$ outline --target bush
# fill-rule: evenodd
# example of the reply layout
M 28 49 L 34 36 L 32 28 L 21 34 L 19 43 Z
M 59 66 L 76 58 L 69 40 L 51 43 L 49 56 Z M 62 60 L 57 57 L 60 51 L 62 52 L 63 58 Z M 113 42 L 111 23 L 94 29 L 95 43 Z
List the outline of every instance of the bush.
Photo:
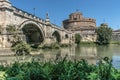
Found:
M 107 57 L 99 61 L 98 65 L 92 65 L 88 64 L 86 60 L 83 59 L 78 61 L 72 61 L 65 59 L 68 57 L 64 57 L 66 58 L 60 59 L 61 58 L 54 60 L 56 61 L 51 62 L 51 61 L 43 63 L 44 62 L 38 62 L 34 60 L 30 61 L 32 62 L 28 62 L 20 63 L 16 62 L 10 66 L 8 67 L 10 68 L 6 68 L 5 72 L 2 73 L 6 75 L 7 75 L 5 80 L 120 80 L 120 71 L 114 68 L 111 63 L 111 59 L 110 61 Z
M 52 49 L 51 44 L 42 44 L 44 45 L 40 46 L 42 49 Z
M 60 47 L 61 46 L 57 43 L 52 43 L 54 44 L 51 44 L 52 49 L 59 49 Z
M 53 43 L 51 44 L 47 44 L 39 45 L 39 48 L 42 49 L 59 49 L 60 47 L 61 46 L 57 43 Z
M 6 79 L 7 73 L 6 75 L 5 71 L 0 71 L 0 80 L 6 80 Z
M 12 50 L 15 51 L 16 54 L 14 55 L 26 55 L 30 54 L 31 49 L 30 45 L 29 45 L 25 42 L 21 41 L 19 42 L 15 45 L 13 46 Z
M 64 47 L 68 47 L 72 45 L 70 44 L 62 44 L 59 46 Z

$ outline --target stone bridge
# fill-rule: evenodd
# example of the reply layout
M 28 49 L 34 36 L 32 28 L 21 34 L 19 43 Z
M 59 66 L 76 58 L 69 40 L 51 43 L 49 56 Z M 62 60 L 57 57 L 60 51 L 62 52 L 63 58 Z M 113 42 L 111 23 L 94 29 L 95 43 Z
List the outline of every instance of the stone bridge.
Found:
M 49 43 L 53 43 L 58 42 L 62 44 L 69 44 L 73 43 L 73 36 L 72 32 L 70 32 L 50 22 L 50 20 L 48 16 L 48 14 L 46 14 L 46 19 L 44 20 L 38 17 L 36 17 L 36 16 L 24 11 L 13 6 L 12 5 L 9 1 L 10 0 L 0 0 L 0 25 L 1 29 L 0 40 L 0 47 L 10 47 L 9 40 L 9 35 L 7 34 L 6 27 L 8 25 L 17 25 L 17 28 L 19 28 L 19 30 L 23 32 L 24 38 L 22 39 L 26 40 L 27 43 L 34 44 Z

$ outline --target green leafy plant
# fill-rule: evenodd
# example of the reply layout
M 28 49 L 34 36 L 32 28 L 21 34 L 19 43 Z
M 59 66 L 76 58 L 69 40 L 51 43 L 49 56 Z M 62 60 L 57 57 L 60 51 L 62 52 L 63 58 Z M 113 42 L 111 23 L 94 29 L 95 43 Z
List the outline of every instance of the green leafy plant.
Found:
M 0 71 L 0 80 L 6 80 L 7 74 L 6 75 L 5 71 Z
M 77 60 L 73 61 L 67 60 L 67 56 L 63 57 L 65 58 L 56 58 L 56 60 L 55 61 L 43 62 L 39 62 L 34 59 L 30 62 L 26 62 L 20 63 L 16 62 L 4 69 L 7 69 L 1 73 L 2 75 L 4 78 L 3 80 L 120 80 L 120 71 L 116 69 L 112 66 L 111 60 L 109 60 L 106 56 L 105 58 L 100 60 L 98 64 L 99 65 L 89 65 L 87 61 L 83 59 L 78 61 Z M 5 74 L 6 76 L 3 76 Z

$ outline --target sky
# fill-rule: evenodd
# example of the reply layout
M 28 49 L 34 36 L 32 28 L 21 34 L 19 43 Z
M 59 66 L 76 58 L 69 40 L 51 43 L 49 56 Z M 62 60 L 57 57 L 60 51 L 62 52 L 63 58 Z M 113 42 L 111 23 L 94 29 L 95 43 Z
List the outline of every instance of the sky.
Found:
M 13 4 L 12 5 L 16 7 L 32 14 L 36 13 L 35 14 L 35 15 L 43 19 L 45 19 L 46 15 L 46 13 L 49 13 L 49 17 L 51 22 L 59 26 L 62 26 L 62 21 L 66 19 L 68 19 L 70 14 L 76 12 L 76 10 L 78 10 L 83 13 L 83 16 L 87 18 L 92 18 L 96 19 L 96 25 L 97 27 L 100 26 L 101 23 L 107 23 L 109 26 L 110 27 L 114 29 L 114 30 L 119 29 L 120 29 L 120 0 L 11 0 L 9 1 Z M 35 13 L 34 11 L 35 8 Z

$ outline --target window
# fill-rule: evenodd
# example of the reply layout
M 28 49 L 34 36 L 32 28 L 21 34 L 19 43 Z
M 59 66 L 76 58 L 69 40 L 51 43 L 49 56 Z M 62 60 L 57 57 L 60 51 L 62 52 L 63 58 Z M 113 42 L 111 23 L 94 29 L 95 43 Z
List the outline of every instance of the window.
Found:
M 74 20 L 77 20 L 77 18 L 74 18 Z
M 68 38 L 68 35 L 66 33 L 65 38 Z

